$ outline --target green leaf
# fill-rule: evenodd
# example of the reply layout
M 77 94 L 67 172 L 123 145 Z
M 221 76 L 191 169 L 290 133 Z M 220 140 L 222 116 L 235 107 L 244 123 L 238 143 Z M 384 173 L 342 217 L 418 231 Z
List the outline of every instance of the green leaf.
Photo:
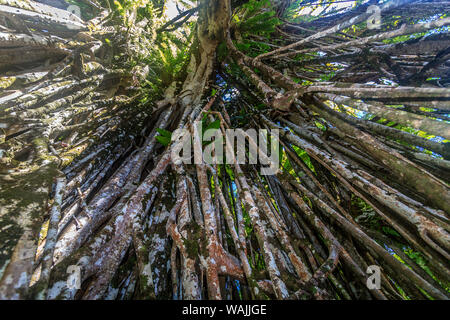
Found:
M 161 135 L 156 136 L 155 139 L 160 143 L 165 146 L 167 146 L 170 144 L 172 136 L 172 134 L 171 132 L 164 129 L 158 128 L 155 130 Z
M 212 141 L 208 141 L 204 139 L 204 135 L 206 131 L 211 129 L 218 130 L 220 127 L 220 120 L 218 119 L 212 122 L 203 129 L 202 144 L 204 146 L 208 145 L 213 142 Z M 202 123 L 203 127 L 204 126 L 206 122 L 206 118 Z
M 171 132 L 160 128 L 157 128 L 156 131 L 163 137 L 171 138 L 172 134 Z
M 170 144 L 171 140 L 170 138 L 161 136 L 156 136 L 156 140 L 160 143 L 165 146 L 168 146 Z
M 389 227 L 383 226 L 382 229 L 384 233 L 399 237 L 400 237 L 400 234 L 396 231 L 393 229 Z
M 210 129 L 219 129 L 220 127 L 220 119 L 218 119 L 214 121 L 209 124 L 204 130 L 204 132 L 205 132 Z

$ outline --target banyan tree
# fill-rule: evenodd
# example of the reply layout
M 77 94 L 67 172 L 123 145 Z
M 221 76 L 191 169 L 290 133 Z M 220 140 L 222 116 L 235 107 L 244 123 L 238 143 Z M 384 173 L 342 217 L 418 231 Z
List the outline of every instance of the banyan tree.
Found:
M 450 1 L 414 0 L 200 0 L 196 1 L 132 0 L 0 0 L 0 299 L 8 299 L 426 299 L 450 298 Z M 255 140 L 247 133 L 244 146 L 225 141 L 226 159 L 210 164 L 183 150 L 183 161 L 175 161 L 173 151 L 185 140 L 201 151 L 212 146 L 199 131 L 199 125 L 223 134 L 230 129 L 278 131 L 278 137 L 267 135 L 266 144 L 277 143 L 277 169 L 271 174 L 261 174 L 262 161 L 248 162 Z M 379 279 L 370 285 L 370 274 L 378 274 Z M 236 161 L 239 150 L 247 161 Z M 178 138 L 179 128 L 188 133 Z

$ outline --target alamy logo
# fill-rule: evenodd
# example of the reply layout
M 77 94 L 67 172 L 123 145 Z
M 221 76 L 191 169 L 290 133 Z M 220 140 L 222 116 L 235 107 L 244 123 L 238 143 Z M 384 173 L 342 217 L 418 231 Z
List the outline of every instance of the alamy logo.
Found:
M 374 289 L 380 289 L 381 287 L 380 275 L 381 275 L 380 267 L 376 265 L 371 265 L 367 267 L 366 273 L 371 275 L 367 278 L 366 284 L 367 288 L 371 290 Z
M 261 164 L 260 174 L 264 175 L 272 175 L 276 174 L 279 168 L 279 134 L 278 130 L 271 130 L 261 129 L 257 131 L 254 129 L 241 130 L 243 129 L 225 129 L 225 136 L 220 129 L 209 129 L 202 133 L 202 123 L 199 121 L 194 124 L 197 128 L 193 131 L 199 136 L 192 137 L 190 131 L 186 129 L 177 129 L 172 135 L 171 139 L 173 143 L 171 151 L 172 162 L 177 163 L 191 164 L 193 159 L 193 164 Z
M 381 27 L 381 8 L 376 5 L 372 5 L 368 7 L 366 12 L 368 13 L 372 13 L 372 14 L 367 20 L 367 28 L 370 29 L 380 29 Z
M 76 265 L 69 265 L 66 271 L 69 275 L 69 276 L 66 281 L 66 284 L 69 289 L 76 289 L 76 290 L 80 289 L 81 285 L 81 267 Z
M 76 16 L 77 18 L 81 19 L 81 10 L 79 6 L 75 5 L 69 5 L 66 9 L 68 12 Z M 78 29 L 79 27 L 79 26 L 75 24 L 76 25 L 71 24 L 67 24 L 67 28 L 70 29 Z M 72 16 L 70 20 L 72 20 L 76 21 L 77 19 L 73 17 Z
M 81 18 L 81 10 L 79 6 L 75 5 L 69 5 L 66 9 L 66 10 L 80 18 Z

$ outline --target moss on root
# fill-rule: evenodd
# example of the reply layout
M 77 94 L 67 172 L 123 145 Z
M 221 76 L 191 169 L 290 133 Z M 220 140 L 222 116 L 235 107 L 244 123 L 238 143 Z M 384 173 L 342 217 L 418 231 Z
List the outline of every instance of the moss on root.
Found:
M 0 252 L 0 270 L 9 259 L 15 246 L 25 230 L 31 230 L 38 240 L 41 226 L 44 221 L 48 198 L 54 179 L 59 173 L 57 167 L 53 164 L 49 164 L 24 173 L 20 172 L 7 172 L 0 175 L 0 185 L 2 186 L 0 190 L 0 242 L 2 245 Z

